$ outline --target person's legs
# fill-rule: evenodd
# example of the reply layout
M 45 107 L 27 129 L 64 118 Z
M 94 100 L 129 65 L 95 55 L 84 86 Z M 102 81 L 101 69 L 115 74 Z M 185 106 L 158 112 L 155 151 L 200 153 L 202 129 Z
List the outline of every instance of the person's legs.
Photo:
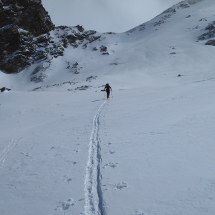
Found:
M 110 94 L 110 90 L 105 91 L 107 92 L 107 99 L 108 99 Z

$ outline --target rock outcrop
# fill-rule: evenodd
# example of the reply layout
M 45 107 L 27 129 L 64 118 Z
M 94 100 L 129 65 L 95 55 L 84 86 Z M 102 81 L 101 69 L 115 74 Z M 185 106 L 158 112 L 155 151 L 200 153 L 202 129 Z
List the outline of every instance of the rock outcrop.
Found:
M 73 27 L 61 26 L 55 27 L 50 18 L 50 17 L 42 5 L 41 0 L 0 0 L 0 70 L 6 73 L 17 73 L 29 66 L 33 64 L 38 64 L 33 72 L 30 79 L 35 82 L 39 82 L 46 78 L 45 70 L 48 69 L 52 59 L 64 55 L 64 50 L 69 46 L 76 48 L 80 46 L 84 49 L 87 48 L 88 44 L 93 42 L 101 38 L 101 35 L 94 31 L 86 31 L 82 26 L 78 25 Z M 77 69 L 76 73 L 78 73 L 78 69 L 73 66 L 73 70 Z
M 47 34 L 50 30 L 54 29 L 54 25 L 51 20 L 50 17 L 42 5 L 40 0 L 1 0 L 0 3 L 0 70 L 1 70 L 7 73 L 15 73 L 20 71 L 28 65 L 31 64 L 31 59 L 32 55 L 36 53 L 36 48 L 34 44 L 33 38 L 39 36 L 43 34 Z
M 198 40 L 209 40 L 204 44 L 207 45 L 215 46 L 215 39 L 213 39 L 215 36 L 215 21 L 211 21 L 213 22 L 210 22 L 206 28 L 204 29 L 205 33 L 198 37 Z
M 205 29 L 206 33 L 202 34 L 198 39 L 200 40 L 204 40 L 209 39 L 215 37 L 215 21 L 214 21 L 210 23 L 209 23 L 207 27 Z

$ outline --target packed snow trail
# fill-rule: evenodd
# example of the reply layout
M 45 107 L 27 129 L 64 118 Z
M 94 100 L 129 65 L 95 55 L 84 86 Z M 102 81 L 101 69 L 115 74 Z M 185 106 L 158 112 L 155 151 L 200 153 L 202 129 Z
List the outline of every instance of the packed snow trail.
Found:
M 107 101 L 105 101 L 100 107 L 97 112 L 94 118 L 93 123 L 93 128 L 90 139 L 89 148 L 89 156 L 86 168 L 85 187 L 85 215 L 105 215 L 106 213 L 104 208 L 104 204 L 102 191 L 101 184 L 101 178 L 102 178 L 100 170 L 101 157 L 100 150 L 99 129 L 100 122 L 99 124 L 99 122 L 100 114 L 105 105 Z

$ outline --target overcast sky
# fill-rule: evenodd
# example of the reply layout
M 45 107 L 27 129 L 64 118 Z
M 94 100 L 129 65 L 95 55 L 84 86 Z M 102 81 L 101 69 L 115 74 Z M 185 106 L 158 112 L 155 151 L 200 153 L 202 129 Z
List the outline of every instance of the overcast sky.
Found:
M 81 25 L 87 30 L 95 30 L 99 32 L 122 32 L 126 31 L 143 23 L 153 18 L 168 8 L 181 1 L 182 0 L 42 0 L 43 5 L 50 15 L 53 22 L 56 26 L 62 25 L 73 26 L 77 25 Z

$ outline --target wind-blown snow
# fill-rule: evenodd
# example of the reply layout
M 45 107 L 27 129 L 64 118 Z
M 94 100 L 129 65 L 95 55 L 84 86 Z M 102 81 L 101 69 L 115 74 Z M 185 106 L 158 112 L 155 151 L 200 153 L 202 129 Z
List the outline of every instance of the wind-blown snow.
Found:
M 214 61 L 215 50 L 214 46 L 206 46 L 204 40 L 197 39 L 206 32 L 205 28 L 214 20 L 215 2 L 206 0 L 191 4 L 186 1 L 174 6 L 149 22 L 121 34 L 103 34 L 101 40 L 88 45 L 86 49 L 80 48 L 66 48 L 64 56 L 54 59 L 45 73 L 48 77 L 41 83 L 29 82 L 32 68 L 15 75 L 0 74 L 0 84 L 13 90 L 0 94 L 0 132 L 0 175 L 1 179 L 0 194 L 0 214 L 8 215 L 17 214 L 27 215 L 50 214 L 56 215 L 61 214 L 140 215 L 191 215 L 215 215 L 215 157 L 214 131 L 215 109 L 214 94 L 215 90 Z M 113 90 L 110 100 L 106 100 L 105 92 L 100 91 L 108 81 Z M 72 65 L 78 62 L 80 74 L 75 74 L 66 68 Z M 103 55 L 99 48 L 103 45 L 107 47 L 108 55 Z M 98 51 L 91 51 L 96 46 Z

